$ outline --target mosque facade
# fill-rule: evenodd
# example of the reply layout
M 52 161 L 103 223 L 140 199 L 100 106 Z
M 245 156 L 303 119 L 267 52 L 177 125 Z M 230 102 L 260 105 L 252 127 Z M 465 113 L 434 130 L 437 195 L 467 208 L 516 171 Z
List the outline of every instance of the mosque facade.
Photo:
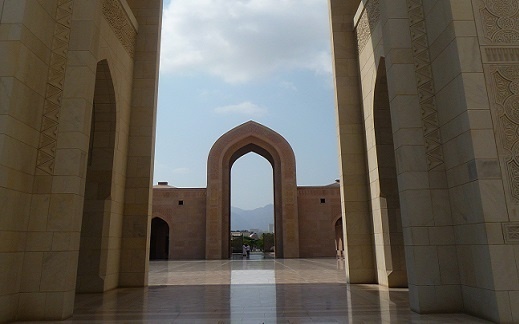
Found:
M 408 286 L 410 308 L 417 313 L 443 313 L 462 312 L 501 323 L 519 322 L 519 30 L 519 2 L 510 0 L 329 0 L 340 164 L 340 195 L 346 275 L 349 284 L 374 283 L 390 287 Z M 153 190 L 152 185 L 162 0 L 0 0 L 0 248 L 0 322 L 23 320 L 61 320 L 73 315 L 75 293 L 102 292 L 121 287 L 146 287 L 147 283 Z M 262 132 L 261 125 L 249 124 L 218 140 L 209 154 L 205 209 L 205 232 L 210 243 L 202 248 L 206 259 L 228 257 L 229 171 L 234 160 L 251 151 L 264 157 L 272 164 L 275 181 L 276 249 L 283 258 L 298 258 L 304 249 L 298 189 L 295 183 L 295 162 L 287 144 L 272 132 Z
M 162 183 L 153 187 L 152 222 L 150 248 L 160 258 L 176 260 L 191 259 L 222 259 L 231 257 L 230 239 L 231 235 L 230 212 L 230 170 L 234 162 L 242 156 L 252 152 L 260 155 L 271 163 L 274 177 L 274 208 L 273 219 L 275 231 L 275 254 L 277 258 L 292 257 L 309 258 L 342 256 L 343 251 L 342 236 L 342 225 L 337 229 L 341 219 L 340 187 L 338 182 L 325 186 L 297 186 L 295 179 L 295 158 L 291 147 L 281 135 L 266 127 L 253 121 L 249 121 L 229 131 L 218 139 L 211 150 L 208 160 L 208 184 L 226 189 L 218 189 L 222 206 L 217 206 L 217 210 L 225 210 L 218 218 L 224 220 L 217 226 L 210 224 L 211 218 L 207 211 L 213 208 L 215 194 L 210 195 L 207 188 L 178 188 Z M 296 198 L 293 204 L 284 209 L 281 189 L 295 194 Z M 291 234 L 297 238 L 295 255 L 285 255 L 285 250 L 292 249 L 294 239 L 283 239 Z M 292 216 L 295 227 L 290 227 L 291 232 L 285 228 L 287 215 Z M 225 174 L 222 178 L 211 179 L 211 174 Z M 215 256 L 205 251 L 217 251 Z M 284 188 L 280 188 L 282 183 L 286 184 Z M 230 158 L 222 160 L 221 156 Z

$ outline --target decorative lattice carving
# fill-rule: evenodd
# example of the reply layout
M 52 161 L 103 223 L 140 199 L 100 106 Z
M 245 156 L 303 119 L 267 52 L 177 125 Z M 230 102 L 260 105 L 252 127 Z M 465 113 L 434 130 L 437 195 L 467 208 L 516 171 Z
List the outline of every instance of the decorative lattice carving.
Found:
M 418 94 L 421 108 L 427 159 L 429 170 L 436 168 L 443 164 L 443 152 L 441 144 L 441 137 L 435 95 L 435 87 L 433 78 L 425 18 L 422 0 L 408 0 L 409 17 L 411 38 L 415 67 L 415 71 L 418 89 Z
M 519 1 L 515 0 L 484 0 L 484 6 L 480 10 L 480 14 L 482 22 L 482 26 L 484 37 L 494 43 L 507 44 L 519 44 Z
M 125 11 L 120 4 L 119 0 L 105 0 L 103 3 L 103 13 L 105 18 L 108 22 L 116 36 L 130 56 L 133 57 L 134 56 L 134 52 L 136 37 L 136 31 L 131 22 Z
M 505 241 L 506 243 L 511 244 L 519 244 L 519 223 L 515 222 L 511 223 L 506 223 L 502 224 Z
M 46 174 L 52 175 L 54 171 L 56 149 L 59 118 L 67 60 L 68 48 L 70 36 L 70 25 L 72 16 L 73 0 L 59 0 L 57 6 L 55 17 L 56 23 L 53 36 L 46 89 L 40 133 L 40 137 L 37 156 L 37 169 Z
M 493 113 L 497 121 L 494 126 L 500 138 L 500 148 L 506 169 L 510 190 L 510 195 L 519 203 L 519 65 L 498 65 L 490 67 L 490 73 L 491 83 L 490 88 L 493 93 L 492 103 Z
M 359 53 L 363 50 L 365 46 L 371 37 L 372 32 L 375 27 L 378 23 L 380 19 L 380 15 L 379 0 L 371 0 L 366 4 L 365 8 L 357 26 L 356 30 L 358 43 Z

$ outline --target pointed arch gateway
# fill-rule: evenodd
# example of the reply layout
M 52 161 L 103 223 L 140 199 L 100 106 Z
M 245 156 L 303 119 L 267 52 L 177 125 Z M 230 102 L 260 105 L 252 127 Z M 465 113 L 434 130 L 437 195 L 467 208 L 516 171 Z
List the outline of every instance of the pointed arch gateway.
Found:
M 207 168 L 206 243 L 206 259 L 221 259 L 230 257 L 230 190 L 231 168 L 235 161 L 245 154 L 252 152 L 256 153 L 268 160 L 273 167 L 274 201 L 274 216 L 276 241 L 275 246 L 276 258 L 299 258 L 299 240 L 295 157 L 291 146 L 281 135 L 266 127 L 253 121 L 249 121 L 231 130 L 220 137 L 211 148 L 208 158 Z

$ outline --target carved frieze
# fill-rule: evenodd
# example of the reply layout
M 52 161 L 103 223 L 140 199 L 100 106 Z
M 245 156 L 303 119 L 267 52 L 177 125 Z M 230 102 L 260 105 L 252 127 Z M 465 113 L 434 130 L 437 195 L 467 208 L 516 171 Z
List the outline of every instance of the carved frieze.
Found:
M 484 53 L 484 61 L 492 63 L 497 62 L 515 62 L 519 63 L 519 47 L 486 47 Z
M 54 18 L 56 22 L 51 47 L 51 53 L 49 65 L 42 118 L 41 124 L 39 145 L 38 147 L 36 169 L 45 174 L 52 175 L 54 171 L 56 149 L 59 119 L 67 60 L 73 4 L 73 0 L 59 0 L 57 6 Z
M 431 61 L 426 28 L 425 15 L 422 0 L 408 0 L 408 7 L 412 47 L 415 66 L 415 72 L 421 109 L 427 160 L 429 171 L 443 165 L 444 161 L 441 138 L 435 94 L 435 87 L 432 72 Z
M 119 0 L 104 0 L 103 5 L 103 14 L 105 18 L 111 27 L 116 36 L 130 56 L 130 58 L 134 56 L 135 43 L 136 39 L 136 31 L 131 22 L 125 11 L 122 7 Z
M 380 15 L 379 0 L 371 0 L 365 5 L 365 9 L 362 14 L 358 24 L 356 28 L 357 38 L 359 53 L 363 50 L 365 46 L 371 37 L 372 32 L 378 23 L 380 19 Z

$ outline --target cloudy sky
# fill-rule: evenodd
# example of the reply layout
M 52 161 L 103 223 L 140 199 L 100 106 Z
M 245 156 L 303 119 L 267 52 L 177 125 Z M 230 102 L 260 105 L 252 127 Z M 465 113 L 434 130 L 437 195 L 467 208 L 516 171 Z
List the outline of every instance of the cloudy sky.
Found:
M 206 187 L 206 157 L 214 142 L 227 131 L 249 120 L 254 120 L 276 131 L 288 140 L 296 156 L 298 185 L 326 185 L 338 178 L 338 165 L 327 0 L 166 0 L 164 4 L 155 167 L 154 182 L 165 181 L 176 187 Z M 272 169 L 268 162 L 253 152 L 237 160 L 232 169 L 232 205 L 245 209 L 261 207 L 272 202 Z

